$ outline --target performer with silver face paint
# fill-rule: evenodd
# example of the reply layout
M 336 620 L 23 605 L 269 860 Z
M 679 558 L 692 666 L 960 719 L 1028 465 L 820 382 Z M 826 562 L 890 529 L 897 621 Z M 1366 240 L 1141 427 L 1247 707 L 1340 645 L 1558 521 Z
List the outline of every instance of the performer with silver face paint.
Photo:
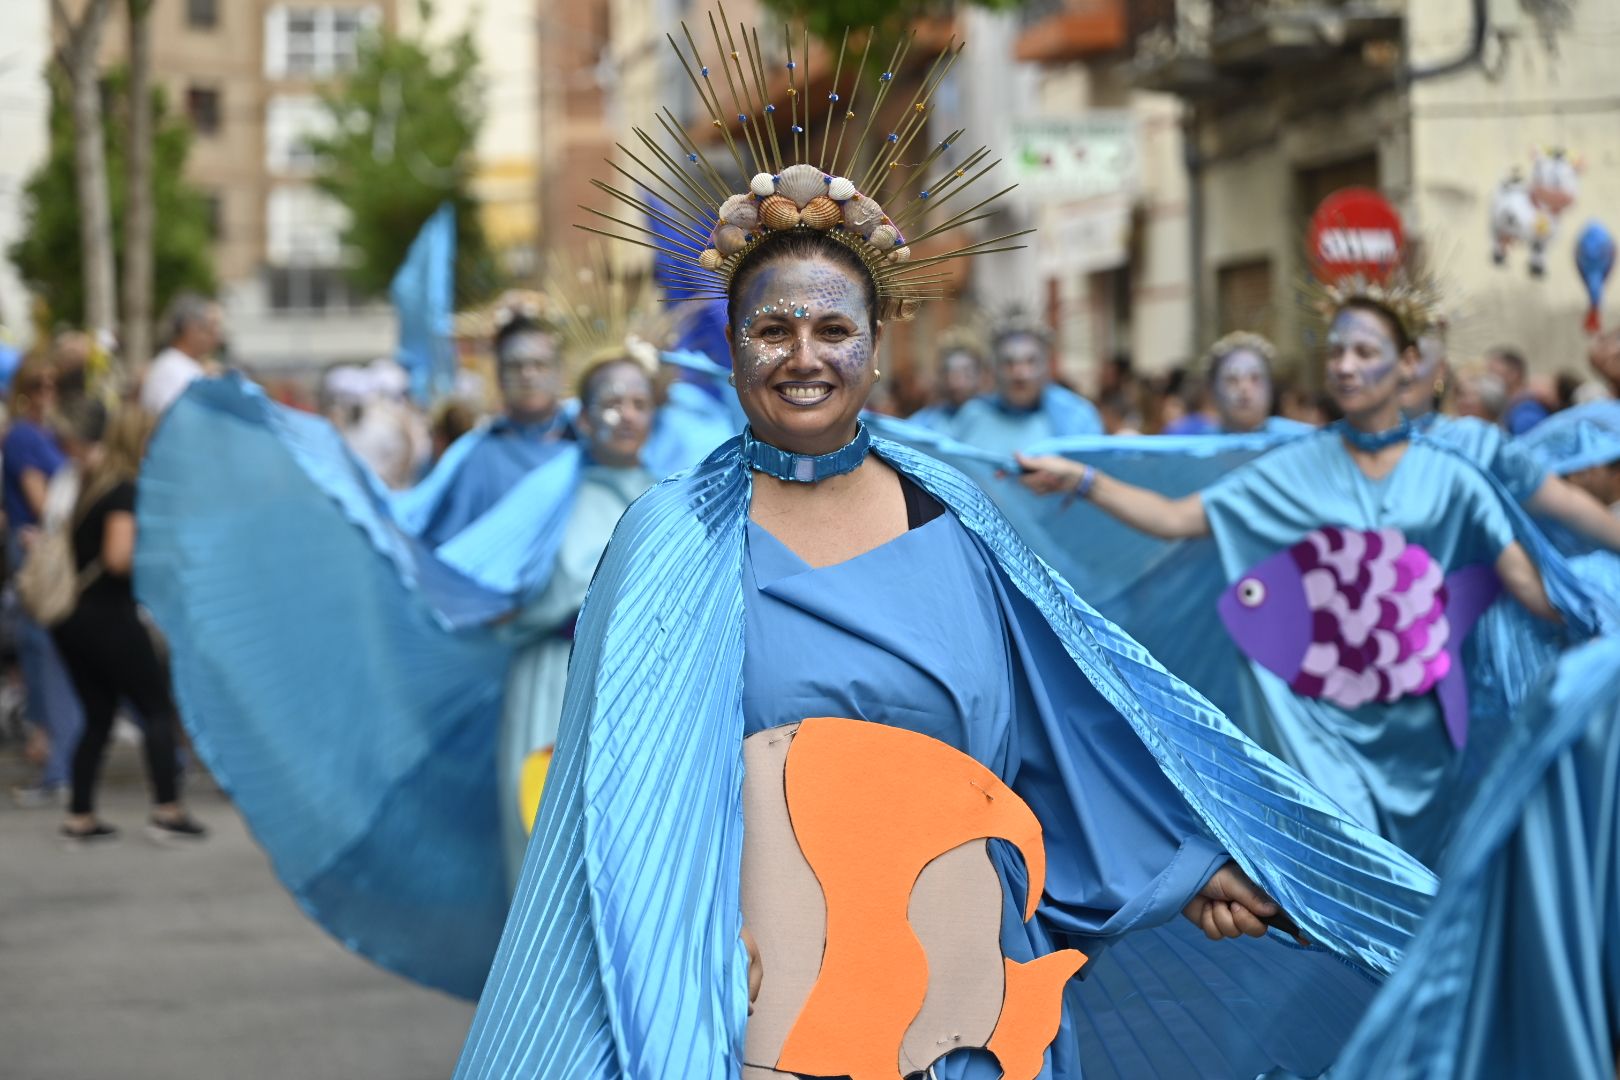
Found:
M 1089 400 L 1051 381 L 1052 343 L 1049 331 L 1035 323 L 1011 318 L 997 329 L 991 341 L 993 392 L 964 403 L 951 422 L 949 433 L 956 439 L 982 449 L 1013 453 L 1048 438 L 1104 434 L 1101 416 Z
M 1463 456 L 1414 436 L 1400 403 L 1421 363 L 1414 337 L 1424 328 L 1421 304 L 1389 302 L 1371 290 L 1335 296 L 1327 340 L 1326 385 L 1346 418 L 1328 429 L 1287 442 L 1231 472 L 1201 492 L 1177 499 L 1123 483 L 1091 467 L 1058 457 L 1022 458 L 1025 485 L 1038 492 L 1077 494 L 1134 528 L 1164 539 L 1214 537 L 1229 594 L 1201 609 L 1212 625 L 1218 616 L 1247 663 L 1233 656 L 1240 706 L 1221 700 L 1255 741 L 1291 763 L 1364 823 L 1428 862 L 1439 857 L 1458 804 L 1470 693 L 1480 692 L 1482 677 L 1506 681 L 1504 672 L 1466 671 L 1459 646 L 1500 585 L 1518 604 L 1549 620 L 1561 619 L 1496 490 Z M 1437 625 L 1451 655 L 1420 675 L 1415 654 L 1383 649 L 1376 625 L 1385 609 L 1416 613 L 1426 577 L 1448 584 Z M 1312 576 L 1312 552 L 1323 552 L 1343 573 Z M 1412 565 L 1387 580 L 1379 562 L 1398 553 Z
M 1238 332 L 1224 337 L 1211 347 L 1207 361 L 1208 377 L 1220 422 L 1220 431 L 1225 434 L 1245 434 L 1259 432 L 1274 434 L 1303 433 L 1311 429 L 1309 425 L 1273 415 L 1274 401 L 1273 365 L 1275 361 L 1275 347 L 1260 335 Z
M 509 882 L 515 884 L 556 739 L 576 618 L 601 555 L 625 509 L 654 483 L 654 476 L 641 464 L 641 454 L 651 429 L 655 410 L 651 378 L 637 360 L 624 353 L 596 361 L 586 369 L 579 383 L 580 412 L 575 422 L 585 453 L 579 484 L 548 585 L 502 632 L 521 644 L 507 679 L 498 762 L 503 841 Z

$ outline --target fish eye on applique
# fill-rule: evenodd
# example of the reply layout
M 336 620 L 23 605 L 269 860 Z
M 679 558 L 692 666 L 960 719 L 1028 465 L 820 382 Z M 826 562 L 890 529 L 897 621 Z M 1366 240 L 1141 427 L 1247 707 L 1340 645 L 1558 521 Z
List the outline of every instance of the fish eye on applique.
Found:
M 1261 605 L 1266 599 L 1266 586 L 1259 580 L 1252 577 L 1241 582 L 1238 589 L 1238 599 L 1243 606 L 1250 608 L 1255 608 Z

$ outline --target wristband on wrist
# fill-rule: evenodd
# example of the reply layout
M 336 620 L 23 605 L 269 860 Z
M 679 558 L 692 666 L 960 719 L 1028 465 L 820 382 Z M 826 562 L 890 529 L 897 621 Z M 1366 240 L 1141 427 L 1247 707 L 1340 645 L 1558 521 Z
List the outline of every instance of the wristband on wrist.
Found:
M 1077 497 L 1084 499 L 1088 499 L 1093 488 L 1098 474 L 1096 469 L 1087 463 L 1074 492 Z

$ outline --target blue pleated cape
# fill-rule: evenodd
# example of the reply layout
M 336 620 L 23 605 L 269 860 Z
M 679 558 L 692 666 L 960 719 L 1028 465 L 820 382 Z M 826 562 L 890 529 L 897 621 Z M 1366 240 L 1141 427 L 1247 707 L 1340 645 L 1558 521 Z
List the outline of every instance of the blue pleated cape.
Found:
M 489 508 L 441 544 L 430 544 L 324 419 L 278 407 L 251 383 L 234 377 L 196 382 L 167 414 L 150 446 L 139 484 L 135 589 L 169 639 L 176 700 L 197 752 L 236 804 L 285 885 L 313 919 L 352 949 L 395 972 L 466 998 L 480 994 L 511 895 L 504 872 L 495 778 L 501 700 L 514 645 L 488 624 L 519 606 L 549 581 L 578 485 L 581 455 L 573 444 L 558 446 Z M 436 505 L 439 482 L 416 505 Z M 467 464 L 449 461 L 445 477 Z
M 511 914 L 458 1070 L 458 1077 L 724 1078 L 736 1076 L 747 1013 L 747 958 L 739 939 L 744 618 L 743 561 L 752 480 L 733 439 L 692 472 L 655 487 L 627 512 L 605 554 L 581 615 L 558 748 Z M 959 472 L 898 444 L 878 439 L 875 452 L 941 502 L 981 543 L 1012 588 L 1033 606 L 1081 674 L 1141 740 L 1214 838 L 1297 919 L 1314 942 L 1371 979 L 1392 971 L 1435 886 L 1421 865 L 1352 821 L 1291 770 L 1249 742 L 1224 716 L 1080 598 L 1022 542 L 990 500 Z M 1233 1020 L 1229 997 L 1242 989 L 1184 975 L 1176 984 L 1190 996 L 1164 998 L 1164 987 L 1119 987 L 1141 1007 L 1093 1024 L 1129 1060 L 1158 1061 L 1147 1042 L 1173 1032 L 1196 1038 L 1210 1019 Z

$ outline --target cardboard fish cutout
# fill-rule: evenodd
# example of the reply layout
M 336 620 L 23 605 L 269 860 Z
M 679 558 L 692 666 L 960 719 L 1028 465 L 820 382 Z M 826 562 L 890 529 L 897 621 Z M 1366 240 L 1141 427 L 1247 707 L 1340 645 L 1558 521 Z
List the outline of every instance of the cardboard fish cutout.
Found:
M 1470 566 L 1448 576 L 1423 547 L 1409 543 L 1398 529 L 1367 531 L 1330 527 L 1311 532 L 1302 541 L 1247 570 L 1219 599 L 1219 614 L 1238 647 L 1252 660 L 1284 679 L 1295 692 L 1352 710 L 1376 702 L 1391 702 L 1437 690 L 1448 735 L 1456 748 L 1465 745 L 1468 719 L 1467 687 L 1460 658 L 1461 643 L 1500 590 L 1500 582 L 1489 566 Z

